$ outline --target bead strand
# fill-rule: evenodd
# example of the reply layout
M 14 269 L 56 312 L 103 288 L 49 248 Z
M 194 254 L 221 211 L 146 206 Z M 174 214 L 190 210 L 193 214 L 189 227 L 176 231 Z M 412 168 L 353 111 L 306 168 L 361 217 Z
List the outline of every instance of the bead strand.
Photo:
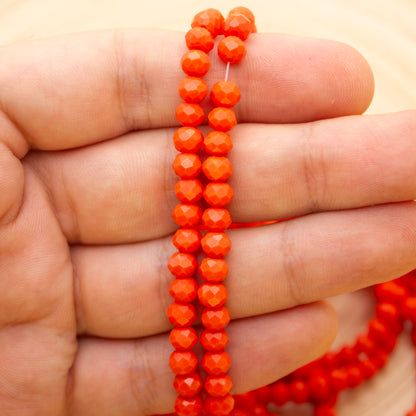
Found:
M 188 50 L 181 59 L 181 66 L 187 76 L 179 83 L 178 92 L 184 102 L 178 105 L 175 114 L 178 121 L 182 126 L 175 133 L 173 139 L 174 144 L 179 153 L 173 163 L 174 172 L 181 178 L 175 186 L 175 194 L 180 202 L 173 211 L 173 218 L 180 228 L 173 237 L 173 243 L 178 250 L 169 260 L 168 268 L 175 277 L 168 290 L 174 301 L 168 310 L 168 318 L 175 327 L 170 333 L 170 342 L 175 349 L 170 358 L 170 367 L 176 375 L 173 385 L 178 395 L 175 404 L 175 411 L 180 416 L 197 416 L 203 411 L 203 402 L 201 392 L 203 381 L 198 371 L 198 361 L 193 349 L 198 341 L 198 336 L 192 325 L 196 318 L 196 310 L 193 303 L 197 298 L 198 285 L 195 278 L 197 263 L 196 255 L 200 248 L 202 236 L 197 228 L 201 223 L 202 211 L 198 204 L 203 195 L 203 187 L 198 177 L 203 167 L 198 153 L 203 143 L 203 135 L 197 127 L 206 119 L 201 103 L 208 94 L 207 84 L 202 78 L 210 68 L 210 60 L 207 54 L 213 48 L 215 36 L 221 32 L 224 18 L 212 8 L 195 16 L 192 26 L 185 37 Z
M 224 416 L 232 412 L 234 405 L 234 399 L 230 393 L 233 384 L 227 373 L 231 365 L 231 359 L 225 350 L 228 343 L 228 336 L 225 329 L 230 320 L 230 315 L 225 305 L 228 295 L 227 291 L 222 282 L 225 278 L 228 270 L 225 258 L 231 248 L 231 241 L 225 232 L 232 223 L 231 217 L 226 207 L 233 197 L 233 192 L 227 181 L 232 174 L 233 168 L 227 156 L 232 147 L 232 141 L 228 132 L 238 123 L 235 114 L 231 108 L 237 104 L 241 97 L 239 89 L 233 82 L 227 80 L 218 82 L 213 86 L 210 96 L 216 107 L 208 114 L 208 122 L 213 131 L 207 135 L 204 141 L 204 148 L 208 156 L 202 165 L 202 171 L 209 182 L 204 189 L 203 196 L 209 207 L 204 210 L 202 217 L 202 224 L 208 231 L 201 240 L 201 247 L 206 256 L 200 264 L 199 273 L 205 281 L 198 289 L 198 297 L 203 309 L 201 319 L 204 329 L 201 335 L 201 343 L 205 351 L 201 364 L 207 375 L 204 384 L 204 388 L 207 395 L 203 408 L 208 414 Z M 234 18 L 232 10 L 223 25 L 223 33 L 227 36 L 221 40 L 218 46 L 218 53 L 221 59 L 227 63 L 226 80 L 228 77 L 229 65 L 239 63 L 245 54 L 244 42 L 238 37 L 230 36 L 224 31 Z M 239 25 L 235 25 L 235 32 L 240 35 Z M 247 19 L 243 17 L 245 27 Z M 246 33 L 245 40 L 250 33 Z

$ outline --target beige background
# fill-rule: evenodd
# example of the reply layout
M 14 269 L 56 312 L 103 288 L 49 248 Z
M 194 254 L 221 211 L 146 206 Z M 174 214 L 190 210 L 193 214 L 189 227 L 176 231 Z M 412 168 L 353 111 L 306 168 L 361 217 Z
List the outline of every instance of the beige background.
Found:
M 226 0 L 174 0 L 0 0 L 0 45 L 16 41 L 77 31 L 122 27 L 156 27 L 186 30 L 193 15 L 204 8 L 213 7 L 220 9 L 223 13 L 240 4 L 249 7 L 255 12 L 260 32 L 282 32 L 310 36 L 331 38 L 345 42 L 357 48 L 368 60 L 374 71 L 376 82 L 376 91 L 373 103 L 367 112 L 372 113 L 396 111 L 416 107 L 416 0 L 247 0 L 243 3 Z M 405 335 L 383 374 L 359 390 L 343 395 L 339 407 L 339 416 L 401 416 L 415 403 L 414 356 L 408 339 Z M 334 299 L 340 318 L 340 334 L 335 344 L 354 340 L 354 335 L 365 328 L 365 321 L 372 312 L 372 298 L 368 292 L 364 291 Z M 310 415 L 308 409 L 298 408 L 285 411 L 282 415 Z

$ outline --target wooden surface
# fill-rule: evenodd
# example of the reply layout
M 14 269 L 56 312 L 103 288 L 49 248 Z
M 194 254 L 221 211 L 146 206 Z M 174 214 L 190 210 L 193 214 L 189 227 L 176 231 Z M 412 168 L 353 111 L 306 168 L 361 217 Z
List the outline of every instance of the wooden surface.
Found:
M 256 15 L 259 32 L 285 32 L 295 34 L 336 39 L 352 45 L 366 57 L 374 71 L 376 82 L 376 94 L 368 113 L 390 112 L 416 107 L 416 0 L 285 0 L 246 0 L 242 5 L 252 8 Z M 164 0 L 0 0 L 0 45 L 16 41 L 78 31 L 120 27 L 157 27 L 184 30 L 188 28 L 190 18 L 197 12 L 208 7 L 215 7 L 225 12 L 239 4 L 232 1 Z M 383 374 L 357 391 L 343 395 L 339 408 L 339 416 L 396 416 L 405 414 L 415 401 L 414 359 L 408 337 L 404 337 Z M 356 333 L 365 327 L 365 323 L 372 312 L 372 299 L 368 292 L 363 291 L 333 299 L 340 318 L 340 332 L 336 344 L 352 341 Z M 284 415 L 311 415 L 309 409 L 296 407 L 285 411 Z

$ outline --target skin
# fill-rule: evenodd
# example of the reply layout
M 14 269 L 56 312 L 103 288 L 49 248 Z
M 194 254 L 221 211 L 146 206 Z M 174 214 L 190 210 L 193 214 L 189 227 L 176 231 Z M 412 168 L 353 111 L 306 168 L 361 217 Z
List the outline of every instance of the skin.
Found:
M 6 416 L 80 416 L 143 415 L 173 411 L 174 396 L 173 376 L 167 364 L 172 349 L 168 340 L 169 323 L 165 312 L 171 301 L 167 288 L 172 278 L 165 266 L 174 249 L 170 238 L 176 227 L 170 215 L 176 203 L 173 187 L 177 179 L 170 166 L 176 152 L 170 140 L 177 124 L 173 114 L 179 99 L 175 88 L 183 77 L 178 63 L 185 49 L 182 34 L 169 32 L 143 32 L 131 30 L 85 34 L 15 45 L 0 49 L 0 391 L 0 414 Z M 288 221 L 262 227 L 228 231 L 234 247 L 228 257 L 230 272 L 227 283 L 231 316 L 229 353 L 233 359 L 234 394 L 267 384 L 326 352 L 337 331 L 337 318 L 325 298 L 398 277 L 416 267 L 416 206 L 412 200 L 416 198 L 415 111 L 361 117 L 372 100 L 374 85 L 371 69 L 359 53 L 338 42 L 271 35 L 253 35 L 247 43 L 248 57 L 231 71 L 231 78 L 241 89 L 243 98 L 236 108 L 239 124 L 233 132 L 235 147 L 230 155 L 235 171 L 230 181 L 236 195 L 229 207 L 234 222 L 259 221 L 298 217 Z M 224 76 L 224 65 L 214 57 L 207 79 L 209 86 Z

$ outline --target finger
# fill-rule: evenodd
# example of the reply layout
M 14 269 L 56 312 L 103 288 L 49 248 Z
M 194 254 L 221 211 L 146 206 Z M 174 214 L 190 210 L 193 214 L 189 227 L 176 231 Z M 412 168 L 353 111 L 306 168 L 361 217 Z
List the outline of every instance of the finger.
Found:
M 186 50 L 183 33 L 175 32 L 119 30 L 73 35 L 55 39 L 29 42 L 0 49 L 0 59 L 3 64 L 0 73 L 1 108 L 33 147 L 46 150 L 64 149 L 82 146 L 118 136 L 131 130 L 177 125 L 173 111 L 180 101 L 176 87 L 184 75 L 180 68 L 180 58 Z M 238 108 L 239 121 L 272 122 L 296 122 L 361 113 L 368 107 L 373 95 L 373 77 L 369 66 L 359 53 L 344 44 L 331 41 L 301 38 L 284 35 L 255 35 L 247 42 L 248 58 L 232 70 L 232 78 L 241 88 L 245 101 Z M 212 51 L 213 68 L 206 77 L 209 85 L 224 78 L 225 68 Z M 0 128 L 3 131 L 3 118 Z
M 92 339 L 81 340 L 78 355 L 73 369 L 70 402 L 72 413 L 78 416 L 113 415 L 116 408 L 118 414 L 125 416 L 172 412 L 176 394 L 172 386 L 173 375 L 168 365 L 169 357 L 172 350 L 166 334 L 136 341 L 116 341 Z M 337 327 L 335 315 L 332 308 L 325 303 L 318 303 L 266 316 L 234 322 L 229 326 L 230 343 L 227 350 L 233 360 L 230 375 L 234 383 L 233 393 L 240 393 L 270 383 L 323 354 L 333 340 Z M 256 365 L 252 365 L 254 356 Z
M 226 256 L 230 272 L 224 282 L 229 294 L 227 305 L 233 319 L 259 315 L 334 296 L 398 277 L 416 268 L 416 202 L 378 206 L 347 211 L 314 214 L 286 222 L 252 229 L 233 230 L 228 232 L 233 244 L 232 251 Z M 171 327 L 166 315 L 166 310 L 172 302 L 168 288 L 173 278 L 166 266 L 170 256 L 175 250 L 168 239 L 133 245 L 100 247 L 78 247 L 71 249 L 77 289 L 75 293 L 78 327 L 79 333 L 115 338 L 146 336 L 166 331 Z
M 229 207 L 233 220 L 237 222 L 264 221 L 301 215 L 314 211 L 338 210 L 383 203 L 416 199 L 416 155 L 414 148 L 416 125 L 415 113 L 411 111 L 389 115 L 358 117 L 349 117 L 298 125 L 245 125 L 235 131 L 236 144 L 229 156 L 235 169 L 230 181 L 235 196 Z M 95 146 L 56 154 L 41 152 L 24 161 L 35 171 L 45 184 L 64 232 L 69 241 L 93 244 L 112 244 L 146 240 L 163 236 L 173 232 L 176 227 L 171 215 L 177 201 L 173 190 L 177 179 L 170 165 L 176 153 L 171 143 L 171 130 L 154 130 L 130 135 Z

